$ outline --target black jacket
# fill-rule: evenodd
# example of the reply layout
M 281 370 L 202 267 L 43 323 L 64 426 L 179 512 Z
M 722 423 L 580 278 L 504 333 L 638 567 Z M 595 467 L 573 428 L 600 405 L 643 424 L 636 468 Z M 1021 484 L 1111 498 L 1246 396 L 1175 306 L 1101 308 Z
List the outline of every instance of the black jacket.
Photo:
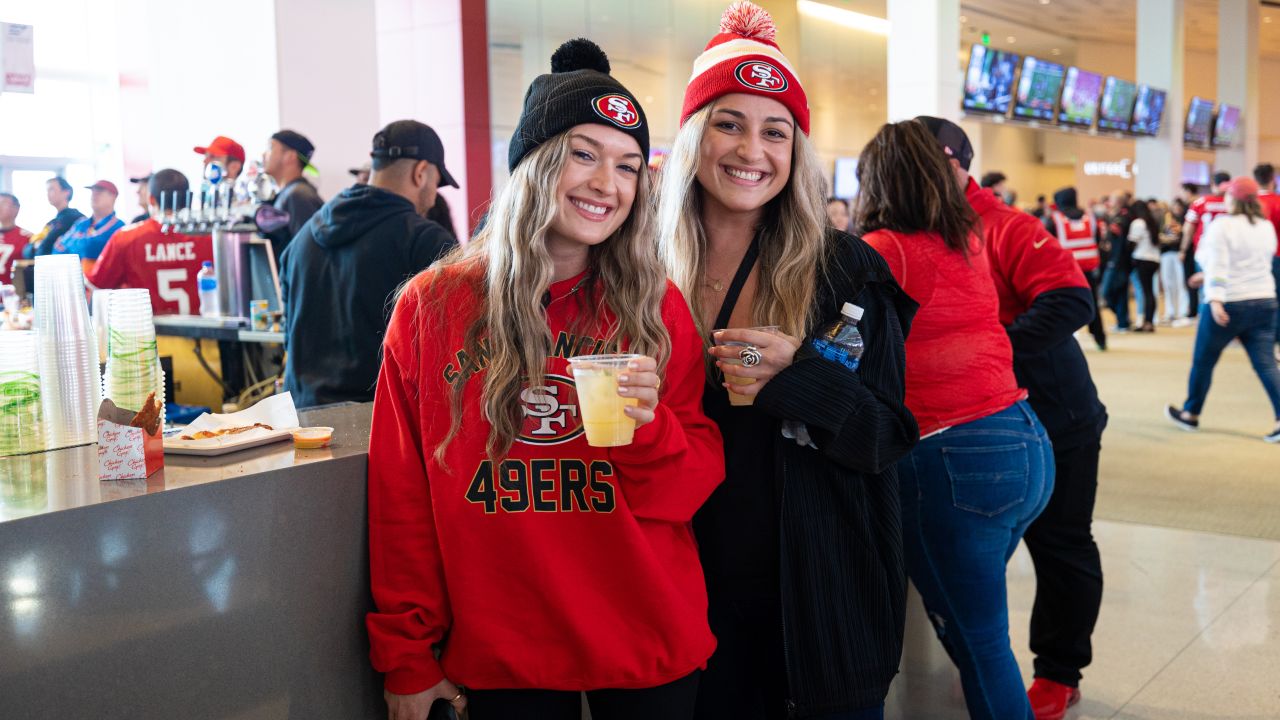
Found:
M 279 191 L 272 202 L 275 208 L 289 213 L 289 221 L 287 225 L 268 234 L 279 265 L 283 267 L 283 254 L 289 243 L 302 229 L 314 214 L 325 204 L 314 185 L 303 176 L 291 182 Z
M 432 263 L 455 242 L 442 227 L 419 216 L 409 200 L 374 186 L 350 186 L 321 208 L 286 247 L 281 281 L 284 299 L 286 346 L 285 386 L 299 408 L 341 401 L 372 401 L 380 362 L 380 349 L 397 287 Z
M 918 441 L 918 426 L 904 404 L 905 338 L 917 305 L 898 287 L 882 257 L 861 240 L 831 229 L 828 281 L 818 286 L 818 314 L 809 336 L 839 319 L 842 303 L 852 301 L 866 309 L 859 326 L 867 345 L 857 373 L 819 356 L 805 342 L 792 364 L 763 387 L 754 404 L 770 427 L 776 502 L 782 634 L 787 671 L 789 712 L 795 718 L 882 705 L 901 658 L 906 590 L 896 464 Z M 803 421 L 819 450 L 803 447 L 781 435 L 782 420 Z M 704 559 L 709 585 L 726 571 Z

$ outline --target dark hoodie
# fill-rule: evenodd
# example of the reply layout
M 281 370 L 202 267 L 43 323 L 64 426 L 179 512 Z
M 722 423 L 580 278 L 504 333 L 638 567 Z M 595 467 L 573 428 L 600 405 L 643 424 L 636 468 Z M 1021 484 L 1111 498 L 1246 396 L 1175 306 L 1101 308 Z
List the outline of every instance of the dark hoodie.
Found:
M 372 185 L 351 186 L 323 206 L 290 242 L 284 253 L 282 287 L 285 309 L 286 350 L 285 385 L 299 408 L 343 401 L 372 401 L 380 362 L 380 349 L 398 286 L 427 267 L 456 243 L 440 225 L 422 218 L 407 199 Z

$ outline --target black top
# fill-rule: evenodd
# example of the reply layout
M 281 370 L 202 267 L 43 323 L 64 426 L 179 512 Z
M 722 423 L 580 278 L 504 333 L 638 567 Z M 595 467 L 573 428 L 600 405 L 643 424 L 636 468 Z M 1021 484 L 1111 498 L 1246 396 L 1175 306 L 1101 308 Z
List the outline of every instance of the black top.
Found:
M 54 219 L 50 220 L 45 227 L 45 233 L 38 245 L 28 245 L 24 252 L 25 256 L 29 257 L 50 254 L 56 241 L 73 227 L 76 222 L 85 217 L 83 213 L 71 207 L 67 207 L 57 213 Z
M 286 359 L 285 386 L 300 408 L 342 401 L 371 402 L 380 365 L 380 348 L 394 301 L 394 293 L 401 283 L 426 268 L 455 243 L 442 227 L 419 216 L 409 200 L 375 186 L 348 187 L 323 207 L 286 248 L 281 279 L 285 308 Z
M 283 252 L 293 237 L 297 235 L 310 218 L 323 206 L 324 202 L 315 187 L 306 178 L 300 177 L 289 183 L 279 191 L 273 201 L 274 208 L 290 213 L 288 225 L 268 234 L 275 256 L 280 264 L 283 265 Z
M 789 713 L 799 717 L 871 707 L 882 703 L 900 663 L 906 591 L 896 464 L 918 441 L 918 426 L 905 406 L 905 338 L 917 305 L 898 287 L 882 257 L 860 239 L 828 229 L 828 275 L 819 285 L 809 337 L 839 319 L 842 303 L 852 301 L 866 310 L 858 325 L 867 345 L 857 373 L 818 355 L 805 341 L 790 365 L 765 384 L 751 407 L 728 407 L 726 390 L 710 382 L 704 394 L 704 409 L 720 426 L 725 441 L 727 477 L 694 519 L 714 617 L 726 605 L 757 598 L 765 604 L 776 596 L 783 641 Z M 781 435 L 782 420 L 803 421 L 818 449 L 803 447 Z

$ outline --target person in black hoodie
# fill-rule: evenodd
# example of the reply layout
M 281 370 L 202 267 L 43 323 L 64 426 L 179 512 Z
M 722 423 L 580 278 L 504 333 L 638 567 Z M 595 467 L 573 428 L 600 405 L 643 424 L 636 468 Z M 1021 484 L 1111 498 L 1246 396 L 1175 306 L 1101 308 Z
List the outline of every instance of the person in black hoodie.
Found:
M 349 187 L 323 206 L 285 249 L 281 283 L 284 300 L 286 345 L 285 386 L 300 408 L 343 401 L 372 402 L 380 361 L 380 350 L 396 290 L 404 281 L 424 269 L 456 243 L 441 225 L 425 219 L 422 214 L 434 204 L 439 184 L 459 187 L 445 167 L 441 140 L 431 128 L 414 120 L 395 121 L 374 135 L 370 184 Z
M 1113 193 L 1108 203 L 1109 216 L 1106 221 L 1105 240 L 1108 256 L 1101 284 L 1101 293 L 1106 304 L 1115 314 L 1117 323 L 1113 331 L 1118 334 L 1130 331 L 1130 275 L 1133 271 L 1132 258 L 1133 246 L 1128 240 L 1128 234 L 1132 220 L 1129 207 L 1133 199 L 1129 193 L 1118 191 Z

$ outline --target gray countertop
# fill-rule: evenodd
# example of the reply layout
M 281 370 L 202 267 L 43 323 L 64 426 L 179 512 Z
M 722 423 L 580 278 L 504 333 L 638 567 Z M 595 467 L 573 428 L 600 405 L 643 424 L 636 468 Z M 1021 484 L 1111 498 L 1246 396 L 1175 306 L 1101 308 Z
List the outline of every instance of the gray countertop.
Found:
M 351 405 L 300 413 L 304 424 L 336 427 L 331 449 L 296 452 L 288 442 L 216 458 L 167 457 L 165 469 L 146 480 L 97 482 L 93 445 L 0 461 L 0 718 L 88 718 L 115 720 L 245 720 L 386 718 L 379 675 L 370 667 L 364 617 L 371 608 L 366 511 L 367 442 L 371 405 Z
M 96 444 L 24 456 L 0 458 L 0 523 L 28 517 L 175 490 L 201 484 L 367 454 L 372 404 L 345 404 L 299 411 L 302 426 L 324 425 L 336 428 L 331 447 L 317 450 L 296 450 L 291 442 L 285 441 L 216 457 L 202 457 L 166 454 L 165 467 L 146 479 L 102 481 L 97 480 Z

